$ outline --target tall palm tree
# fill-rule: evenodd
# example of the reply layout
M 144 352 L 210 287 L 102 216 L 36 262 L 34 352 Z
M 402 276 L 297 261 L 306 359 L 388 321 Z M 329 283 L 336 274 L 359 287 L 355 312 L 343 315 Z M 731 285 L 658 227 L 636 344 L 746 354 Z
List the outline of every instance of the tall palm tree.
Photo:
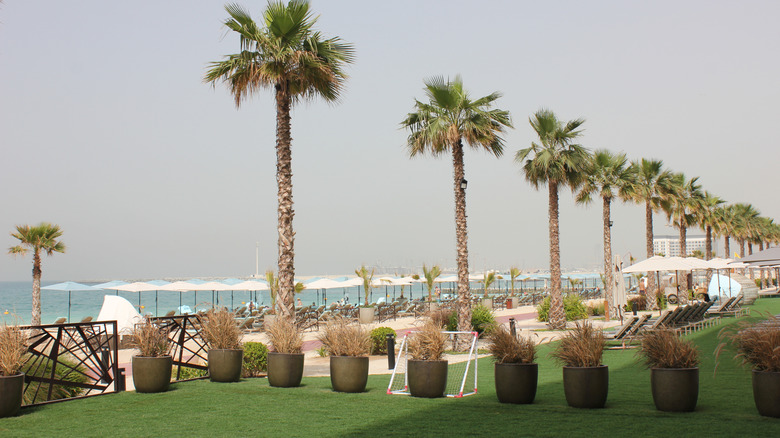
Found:
M 587 149 L 572 142 L 582 135 L 580 128 L 585 119 L 577 119 L 564 123 L 550 110 L 543 109 L 536 112 L 529 120 L 539 139 L 539 143 L 533 142 L 529 148 L 521 149 L 516 153 L 515 161 L 522 165 L 526 180 L 537 189 L 544 184 L 548 186 L 550 257 L 550 288 L 551 306 L 549 311 L 551 328 L 560 329 L 565 327 L 566 318 L 562 299 L 560 262 L 558 192 L 560 186 L 567 185 L 573 190 L 580 186 L 584 175 L 583 171 L 590 155 Z
M 712 250 L 713 228 L 718 226 L 718 209 L 725 201 L 712 193 L 705 191 L 698 208 L 693 211 L 694 219 L 696 224 L 705 230 L 705 260 L 709 260 L 713 258 Z
M 717 226 L 715 227 L 716 233 L 724 238 L 724 258 L 732 258 L 730 254 L 730 239 L 735 236 L 736 218 L 736 210 L 733 204 L 731 205 L 726 205 L 717 209 L 715 216 L 717 220 Z
M 615 196 L 620 196 L 623 200 L 632 198 L 637 181 L 637 176 L 634 168 L 630 166 L 624 153 L 613 153 L 607 150 L 597 150 L 588 160 L 585 171 L 585 179 L 576 199 L 578 203 L 590 203 L 594 195 L 599 195 L 602 199 L 603 238 L 605 285 L 605 300 L 612 304 L 614 283 L 613 280 L 611 237 L 611 202 Z M 605 309 L 605 320 L 610 321 L 610 311 L 609 306 Z
M 687 247 L 687 229 L 696 222 L 694 212 L 699 209 L 703 199 L 703 194 L 701 191 L 701 187 L 698 183 L 698 177 L 687 179 L 683 173 L 677 173 L 672 176 L 665 205 L 667 216 L 671 223 L 679 230 L 680 248 L 680 254 L 682 258 L 688 256 Z M 687 296 L 687 292 L 691 287 L 691 277 L 690 273 L 685 276 L 686 282 L 678 285 L 678 297 Z
M 653 225 L 653 213 L 659 211 L 662 207 L 662 202 L 666 197 L 672 173 L 664 169 L 662 160 L 643 159 L 632 163 L 638 180 L 634 192 L 634 198 L 637 203 L 645 202 L 645 210 L 646 228 L 645 232 L 646 242 L 646 254 L 647 258 L 653 257 L 653 240 L 654 236 Z M 654 275 L 648 275 L 648 286 L 646 290 L 646 303 L 648 309 L 657 309 L 657 296 L 658 290 L 655 284 L 655 279 Z
M 428 104 L 415 99 L 415 112 L 408 114 L 401 124 L 405 128 L 410 130 L 407 145 L 411 157 L 427 153 L 437 156 L 452 152 L 454 174 L 455 216 L 457 248 L 458 283 L 458 297 L 456 303 L 458 318 L 458 330 L 471 331 L 471 309 L 470 302 L 465 189 L 466 184 L 464 166 L 464 143 L 475 149 L 484 150 L 498 158 L 503 154 L 504 144 L 501 135 L 507 127 L 512 127 L 509 112 L 492 108 L 494 103 L 501 96 L 498 91 L 472 101 L 459 75 L 452 81 L 437 77 L 425 80 L 425 93 L 429 101 Z
M 751 237 L 756 226 L 756 220 L 761 213 L 750 204 L 738 203 L 733 205 L 734 211 L 734 237 L 736 238 L 739 245 L 740 257 L 745 258 L 745 244 Z
M 33 279 L 32 294 L 32 310 L 31 325 L 41 325 L 41 278 L 42 274 L 41 263 L 41 252 L 51 257 L 55 252 L 64 253 L 66 249 L 65 245 L 60 239 L 63 233 L 61 229 L 58 225 L 43 222 L 35 226 L 25 225 L 20 225 L 16 226 L 16 232 L 11 232 L 11 236 L 19 240 L 19 245 L 14 246 L 9 248 L 9 254 L 16 255 L 25 255 L 32 250 L 33 254 L 33 266 L 32 275 Z
M 214 85 L 219 81 L 226 83 L 238 108 L 246 97 L 264 88 L 273 90 L 276 104 L 276 143 L 278 198 L 278 260 L 280 308 L 282 317 L 292 318 L 294 309 L 293 301 L 294 287 L 294 247 L 291 148 L 291 107 L 300 101 L 320 97 L 329 102 L 336 102 L 347 78 L 343 68 L 353 61 L 353 47 L 337 38 L 324 39 L 313 27 L 318 19 L 310 13 L 308 1 L 292 0 L 287 5 L 279 1 L 270 1 L 259 24 L 254 21 L 247 10 L 236 4 L 228 4 L 225 8 L 230 17 L 224 23 L 227 28 L 237 33 L 240 38 L 240 52 L 226 56 L 224 60 L 211 63 L 204 80 Z

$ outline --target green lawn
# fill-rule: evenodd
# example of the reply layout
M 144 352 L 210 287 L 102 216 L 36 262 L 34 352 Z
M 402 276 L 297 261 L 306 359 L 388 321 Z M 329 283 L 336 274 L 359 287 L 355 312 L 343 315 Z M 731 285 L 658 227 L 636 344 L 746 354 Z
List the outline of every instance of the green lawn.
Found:
M 649 388 L 649 372 L 636 363 L 635 350 L 607 351 L 604 362 L 610 367 L 610 391 L 607 408 L 599 410 L 580 410 L 567 407 L 563 393 L 561 369 L 548 358 L 550 346 L 544 346 L 539 355 L 540 381 L 536 402 L 532 405 L 502 405 L 496 401 L 491 361 L 483 358 L 480 363 L 479 394 L 461 399 L 418 399 L 406 396 L 390 396 L 385 393 L 389 376 L 370 376 L 368 392 L 361 394 L 341 394 L 331 392 L 329 378 L 305 378 L 302 387 L 289 389 L 270 388 L 265 379 L 246 379 L 234 384 L 221 384 L 199 381 L 175 384 L 170 392 L 159 394 L 122 393 L 26 409 L 16 418 L 0 419 L 0 436 L 153 436 L 241 436 L 250 435 L 273 436 L 283 434 L 291 436 L 418 436 L 422 435 L 461 436 L 467 435 L 571 437 L 672 436 L 780 436 L 780 420 L 760 417 L 753 404 L 749 371 L 737 367 L 730 352 L 723 354 L 717 376 L 713 378 L 714 356 L 718 331 L 734 319 L 725 319 L 723 324 L 690 335 L 701 348 L 703 357 L 699 402 L 696 412 L 681 414 L 662 413 L 655 410 Z M 761 299 L 753 308 L 754 318 L 758 310 L 780 313 L 780 299 Z

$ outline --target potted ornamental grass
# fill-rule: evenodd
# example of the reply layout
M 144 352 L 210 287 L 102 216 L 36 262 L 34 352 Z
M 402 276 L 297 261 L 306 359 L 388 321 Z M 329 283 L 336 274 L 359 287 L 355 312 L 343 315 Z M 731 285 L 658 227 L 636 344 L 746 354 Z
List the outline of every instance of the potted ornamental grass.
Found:
M 362 280 L 364 293 L 364 304 L 360 306 L 358 311 L 359 313 L 358 318 L 360 323 L 370 323 L 374 321 L 375 317 L 375 308 L 369 301 L 370 291 L 373 286 L 372 283 L 375 271 L 374 269 L 368 270 L 365 266 L 361 266 L 359 269 L 355 270 L 355 274 Z
M 172 373 L 172 358 L 169 353 L 169 344 L 168 333 L 152 322 L 149 318 L 145 318 L 143 322 L 135 325 L 131 337 L 131 346 L 139 351 L 132 358 L 132 374 L 135 391 L 141 393 L 154 393 L 167 391 L 169 387 Z
M 780 316 L 764 315 L 768 318 L 760 322 L 751 321 L 737 325 L 736 329 L 722 331 L 720 335 L 723 342 L 718 347 L 716 355 L 719 356 L 724 346 L 731 344 L 737 351 L 735 358 L 740 361 L 742 366 L 749 366 L 752 370 L 752 386 L 755 404 L 760 415 L 769 417 L 780 418 Z
M 409 390 L 412 396 L 430 398 L 443 397 L 446 389 L 448 365 L 448 361 L 443 358 L 445 347 L 446 338 L 441 329 L 434 321 L 428 319 L 418 330 L 414 331 L 408 342 L 408 350 L 410 357 L 407 364 Z
M 372 343 L 368 330 L 359 325 L 349 324 L 345 318 L 335 318 L 327 323 L 318 338 L 330 356 L 330 374 L 333 390 L 339 392 L 347 392 L 351 393 L 364 392 L 367 384 L 369 365 L 368 355 L 371 349 Z
M 525 404 L 533 403 L 537 391 L 538 373 L 538 365 L 535 361 L 536 357 L 536 342 L 530 338 L 515 336 L 503 326 L 496 326 L 488 336 L 489 343 L 487 347 L 495 361 L 495 385 L 497 397 L 501 403 Z
M 602 364 L 603 351 L 605 346 L 605 339 L 601 330 L 594 328 L 590 322 L 576 322 L 575 328 L 563 336 L 557 346 L 551 354 L 556 361 L 563 365 L 563 380 L 566 399 L 569 406 L 580 408 L 603 408 L 606 404 L 609 382 L 608 367 Z
M 208 346 L 208 359 L 209 377 L 212 382 L 236 382 L 240 380 L 243 362 L 243 350 L 241 342 L 241 332 L 233 314 L 223 307 L 218 310 L 213 309 L 208 312 L 202 323 L 201 334 Z
M 27 351 L 27 334 L 17 326 L 13 326 L 3 323 L 0 327 L 0 418 L 16 416 L 21 408 L 23 398 L 25 374 L 21 371 L 24 364 Z
M 279 317 L 267 329 L 271 350 L 268 354 L 267 361 L 268 385 L 275 387 L 296 387 L 300 385 L 303 373 L 304 361 L 304 356 L 302 352 L 303 340 L 301 329 L 292 321 L 288 318 Z
M 699 389 L 699 350 L 692 342 L 683 340 L 673 329 L 664 328 L 647 332 L 643 337 L 640 348 L 637 353 L 651 371 L 651 388 L 654 404 L 658 410 L 670 412 L 690 412 L 694 410 L 697 404 Z

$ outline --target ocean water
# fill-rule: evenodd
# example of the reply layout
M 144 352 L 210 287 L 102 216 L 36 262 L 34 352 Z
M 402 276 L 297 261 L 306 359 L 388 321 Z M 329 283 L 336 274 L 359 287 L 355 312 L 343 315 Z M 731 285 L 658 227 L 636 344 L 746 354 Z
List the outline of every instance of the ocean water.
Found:
M 124 297 L 138 309 L 140 313 L 161 316 L 172 310 L 177 310 L 180 305 L 186 305 L 195 310 L 208 309 L 215 305 L 225 306 L 232 309 L 239 308 L 251 300 L 261 305 L 271 305 L 270 291 L 249 292 L 245 291 L 228 291 L 212 292 L 208 291 L 186 292 L 153 291 L 140 293 L 119 291 L 118 295 Z M 32 281 L 26 282 L 0 282 L 0 319 L 10 323 L 29 324 L 31 319 L 32 297 Z M 78 322 L 89 315 L 96 319 L 101 309 L 104 295 L 117 295 L 117 291 L 106 290 L 100 292 L 74 291 L 70 293 L 70 321 Z M 351 287 L 325 290 L 304 290 L 295 297 L 300 300 L 302 305 L 327 305 L 344 299 L 351 303 L 362 303 L 364 299 L 362 288 Z M 42 310 L 42 323 L 49 324 L 61 317 L 69 317 L 69 297 L 66 291 L 41 290 Z M 369 301 L 373 303 L 384 297 L 386 301 L 391 302 L 401 295 L 401 286 L 381 286 L 370 291 Z M 404 296 L 411 299 L 427 296 L 427 287 L 422 283 L 405 287 Z M 524 282 L 523 289 L 530 290 L 544 288 L 544 280 Z M 442 283 L 440 287 L 443 294 L 450 293 L 456 286 L 451 283 Z M 509 289 L 508 281 L 500 281 L 492 287 L 500 291 Z M 482 290 L 480 283 L 471 283 L 472 293 L 478 293 Z M 44 281 L 41 286 L 47 286 L 58 282 Z M 521 287 L 518 281 L 515 286 L 518 291 Z M 84 282 L 89 285 L 98 284 L 94 282 Z

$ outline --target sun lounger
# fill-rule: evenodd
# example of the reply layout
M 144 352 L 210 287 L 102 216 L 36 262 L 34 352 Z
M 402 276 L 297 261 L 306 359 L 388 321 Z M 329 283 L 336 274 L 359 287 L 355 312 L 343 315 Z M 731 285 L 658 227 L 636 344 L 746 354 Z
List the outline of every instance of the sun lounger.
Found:
M 605 334 L 605 339 L 608 341 L 614 341 L 621 340 L 625 337 L 628 332 L 639 320 L 639 318 L 635 316 L 632 316 L 620 327 L 613 333 L 609 334 Z

